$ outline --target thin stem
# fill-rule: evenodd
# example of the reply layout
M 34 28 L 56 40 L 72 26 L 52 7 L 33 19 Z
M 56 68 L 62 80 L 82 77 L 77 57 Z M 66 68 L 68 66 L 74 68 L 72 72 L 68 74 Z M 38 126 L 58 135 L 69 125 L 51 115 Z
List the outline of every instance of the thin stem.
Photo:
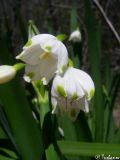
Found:
M 93 0 L 93 1 L 96 5 L 103 16 L 106 22 L 113 33 L 119 43 L 120 43 L 120 36 L 119 35 L 110 21 L 107 17 L 107 16 L 102 7 L 98 1 L 99 0 Z

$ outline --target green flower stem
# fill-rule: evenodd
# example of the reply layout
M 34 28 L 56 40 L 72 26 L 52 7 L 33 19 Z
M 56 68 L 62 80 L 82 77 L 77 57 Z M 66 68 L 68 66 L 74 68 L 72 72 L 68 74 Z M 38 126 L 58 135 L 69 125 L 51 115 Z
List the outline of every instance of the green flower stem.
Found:
M 58 144 L 61 150 L 61 151 L 64 155 L 73 156 L 97 156 L 95 155 L 103 156 L 101 155 L 107 156 L 116 157 L 120 156 L 120 144 L 113 144 L 97 143 L 90 143 L 78 142 L 62 141 L 58 141 Z
M 35 82 L 32 83 L 34 88 L 37 95 L 38 102 L 40 107 L 40 116 L 41 128 L 43 126 L 44 118 L 47 112 L 48 113 L 50 111 L 48 101 L 48 94 L 45 90 L 45 94 L 43 95 L 41 95 L 40 91 Z
M 50 110 L 49 107 L 48 103 L 40 103 L 40 116 L 41 126 L 42 128 L 45 116 L 49 111 Z
M 44 126 L 43 127 L 45 117 L 48 112 L 50 111 L 49 104 L 48 92 L 46 90 L 44 95 L 41 95 L 40 91 L 41 93 L 41 91 L 38 87 L 34 81 L 33 83 L 32 83 L 37 95 L 38 101 L 40 108 L 40 123 L 43 130 Z M 53 144 L 51 144 L 45 151 L 46 156 L 47 160 L 52 160 L 50 159 L 54 160 L 58 159 L 58 156 L 54 148 Z M 48 120 L 47 124 L 50 124 Z
M 25 68 L 25 64 L 23 63 L 18 63 L 13 66 L 15 69 L 17 73 L 20 69 L 21 70 Z

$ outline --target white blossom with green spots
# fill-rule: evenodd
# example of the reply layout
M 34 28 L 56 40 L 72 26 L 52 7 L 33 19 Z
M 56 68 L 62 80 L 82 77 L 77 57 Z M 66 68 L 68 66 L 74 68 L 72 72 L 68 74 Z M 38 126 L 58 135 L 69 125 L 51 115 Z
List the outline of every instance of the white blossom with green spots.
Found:
M 77 117 L 81 109 L 82 110 L 86 112 L 89 112 L 89 102 L 93 96 L 94 95 L 95 87 L 93 81 L 89 75 L 85 72 L 81 70 L 71 67 L 69 67 L 66 71 L 63 76 L 60 75 L 56 75 L 53 81 L 52 89 L 51 91 L 52 101 L 51 99 L 53 108 L 52 113 L 58 113 L 63 114 L 66 112 L 70 118 L 70 119 L 74 121 Z
M 68 53 L 66 48 L 65 45 L 54 36 L 49 34 L 41 34 L 34 36 L 30 39 L 28 41 L 24 47 L 22 53 L 17 56 L 16 59 L 20 59 L 26 63 L 25 72 L 25 77 L 28 76 L 32 81 L 37 80 L 46 79 L 46 83 L 47 83 L 51 80 L 55 73 L 63 73 L 67 67 L 68 61 Z

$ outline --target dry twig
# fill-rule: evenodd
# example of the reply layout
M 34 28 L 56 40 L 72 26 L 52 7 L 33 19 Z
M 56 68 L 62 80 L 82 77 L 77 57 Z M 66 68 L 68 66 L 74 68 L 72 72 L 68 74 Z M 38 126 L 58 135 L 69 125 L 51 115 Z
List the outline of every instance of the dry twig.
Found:
M 110 21 L 107 17 L 105 12 L 104 11 L 102 7 L 98 1 L 99 0 L 93 0 L 93 1 L 96 5 L 103 16 L 109 27 L 118 41 L 120 45 L 120 36 L 119 35 Z

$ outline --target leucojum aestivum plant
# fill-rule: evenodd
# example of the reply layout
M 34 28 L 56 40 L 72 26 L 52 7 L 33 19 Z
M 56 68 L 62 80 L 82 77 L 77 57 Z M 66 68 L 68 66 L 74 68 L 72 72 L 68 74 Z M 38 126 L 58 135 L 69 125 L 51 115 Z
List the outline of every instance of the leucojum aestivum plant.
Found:
M 24 65 L 25 69 L 25 73 L 24 78 L 27 82 L 43 81 L 43 85 L 47 85 L 53 77 L 53 79 L 51 93 L 52 110 L 51 112 L 52 114 L 56 113 L 57 115 L 61 115 L 65 113 L 67 113 L 70 119 L 74 121 L 76 120 L 77 116 L 81 110 L 86 111 L 84 112 L 89 112 L 89 103 L 94 94 L 95 89 L 94 84 L 90 76 L 85 72 L 81 70 L 75 68 L 71 66 L 69 66 L 68 59 L 68 52 L 64 44 L 55 37 L 53 35 L 47 34 L 41 34 L 34 36 L 30 39 L 29 39 L 27 43 L 23 48 L 23 49 L 22 53 L 17 56 L 16 59 L 20 59 L 25 63 L 23 64 L 15 64 L 14 66 L 10 66 L 4 65 L 5 66 L 0 66 L 0 84 L 5 83 L 15 77 L 16 74 L 18 70 L 23 68 Z
M 29 38 L 22 51 L 16 58 L 21 63 L 14 64 L 13 66 L 5 65 L 0 66 L 0 86 L 11 83 L 15 78 L 20 70 L 24 70 L 23 77 L 24 80 L 27 84 L 32 85 L 36 94 L 36 97 L 32 99 L 32 105 L 34 105 L 34 110 L 30 110 L 32 113 L 32 117 L 37 125 L 37 127 L 34 126 L 31 131 L 31 125 L 34 125 L 33 121 L 31 120 L 30 115 L 31 114 L 27 109 L 25 114 L 24 112 L 25 106 L 20 105 L 18 110 L 14 107 L 15 112 L 19 114 L 15 119 L 14 115 L 9 111 L 9 120 L 13 120 L 15 123 L 11 126 L 13 134 L 9 134 L 9 137 L 12 137 L 12 142 L 16 148 L 18 155 L 14 155 L 14 159 L 31 160 L 38 160 L 42 159 L 53 160 L 61 159 L 62 160 L 66 160 L 70 158 L 72 160 L 76 159 L 81 160 L 82 158 L 78 156 L 85 156 L 87 160 L 90 160 L 89 156 L 93 156 L 97 159 L 101 157 L 109 156 L 118 156 L 118 145 L 110 145 L 99 143 L 91 143 L 91 132 L 88 126 L 86 116 L 89 112 L 89 108 L 90 102 L 95 92 L 95 86 L 93 81 L 89 74 L 82 70 L 78 69 L 74 67 L 72 61 L 69 57 L 68 51 L 66 47 L 61 40 L 60 35 L 56 37 L 50 34 L 38 34 L 36 35 L 32 34 Z M 71 33 L 69 40 L 73 43 L 77 43 L 81 42 L 81 34 L 79 28 Z M 21 104 L 19 97 L 15 103 Z M 21 132 L 22 123 L 26 124 Z M 7 97 L 11 103 L 12 96 L 9 97 L 11 98 Z M 30 123 L 24 123 L 29 119 Z M 21 106 L 24 109 L 21 113 Z M 115 151 L 111 151 L 114 146 Z M 85 130 L 83 134 L 81 130 Z M 87 140 L 90 142 L 82 142 Z M 24 119 L 26 115 L 27 119 Z M 72 158 L 70 156 L 76 156 Z M 27 117 L 26 112 L 28 115 Z M 80 131 L 81 133 L 77 132 Z

